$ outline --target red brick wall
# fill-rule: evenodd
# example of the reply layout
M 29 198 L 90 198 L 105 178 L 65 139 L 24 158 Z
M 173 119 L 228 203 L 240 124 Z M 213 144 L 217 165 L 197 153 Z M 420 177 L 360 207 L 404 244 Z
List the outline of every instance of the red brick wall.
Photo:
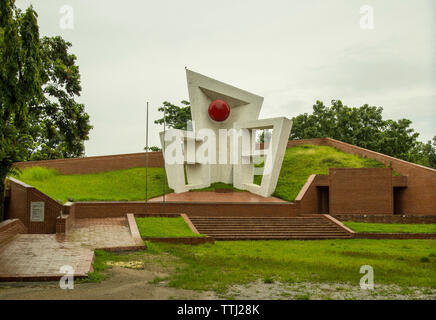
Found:
M 68 234 L 72 228 L 74 223 L 75 217 L 75 212 L 73 204 L 74 203 L 68 202 L 63 206 L 63 214 L 57 217 L 56 222 L 56 233 L 59 234 Z
M 324 145 L 334 147 L 344 152 L 361 156 L 375 159 L 383 163 L 402 175 L 407 177 L 407 187 L 401 189 L 396 192 L 395 203 L 395 214 L 408 215 L 436 215 L 436 170 L 392 157 L 366 149 L 359 147 L 330 138 L 320 138 L 318 139 L 307 139 L 288 141 L 288 147 L 305 144 Z M 304 207 L 302 204 L 302 213 L 306 213 Z M 309 204 L 309 210 L 311 206 L 314 208 L 314 204 Z M 311 188 L 317 188 L 314 184 Z
M 388 168 L 337 168 L 329 170 L 329 213 L 334 215 L 337 214 L 361 214 L 365 213 L 372 214 L 393 214 L 393 197 L 392 174 L 392 169 Z
M 415 164 L 372 151 L 332 139 L 325 139 L 327 145 L 335 147 L 344 152 L 375 159 L 389 166 L 402 175 L 407 176 L 407 187 L 399 195 L 397 202 L 397 210 L 396 214 L 436 215 L 436 170 L 423 166 Z
M 346 214 L 346 215 L 342 214 L 340 215 L 334 215 L 335 218 L 342 221 L 367 222 L 370 223 L 383 223 L 406 224 L 436 224 L 436 215 L 415 215 L 411 216 L 403 215 L 380 215 Z
M 190 216 L 236 216 L 261 216 L 265 215 L 270 216 L 293 216 L 298 215 L 298 206 L 291 203 L 218 203 L 196 202 L 165 202 L 165 211 L 161 202 L 148 202 L 148 213 L 184 213 Z M 73 206 L 76 219 L 87 218 L 116 217 L 123 216 L 127 213 L 142 214 L 146 213 L 145 202 L 137 201 L 121 202 L 76 202 Z
M 10 197 L 8 208 L 6 215 L 6 219 L 19 219 L 26 227 L 29 233 L 35 234 L 52 233 L 56 233 L 56 220 L 63 209 L 63 205 L 57 202 L 33 187 L 12 178 L 9 179 Z M 30 207 L 32 201 L 44 202 L 44 222 L 34 222 L 30 221 Z
M 299 214 L 312 214 L 319 213 L 319 202 L 318 204 L 319 196 L 319 192 L 318 187 L 324 186 L 328 186 L 329 183 L 327 175 L 316 175 L 314 174 L 309 177 L 307 181 L 300 191 L 295 200 L 295 202 L 299 207 Z
M 396 192 L 395 203 L 395 213 L 405 215 L 436 215 L 436 170 L 411 163 L 329 138 L 294 140 L 288 142 L 288 147 L 305 144 L 326 145 L 334 147 L 345 152 L 375 159 L 387 165 L 391 165 L 394 170 L 407 177 L 407 186 Z M 15 163 L 20 168 L 39 166 L 54 168 L 65 174 L 91 173 L 145 166 L 145 153 L 119 155 L 57 160 Z M 14 216 L 22 216 L 25 224 L 29 224 L 29 231 L 34 233 L 42 229 L 47 233 L 54 232 L 58 213 L 62 206 L 56 202 L 47 200 L 50 204 L 50 215 L 49 226 L 43 227 L 33 222 L 31 228 L 28 220 L 22 212 L 29 210 L 32 199 L 49 198 L 34 189 L 28 196 L 26 188 L 15 186 L 8 210 Z M 317 176 L 312 183 L 308 186 L 307 191 L 302 199 L 296 199 L 296 203 L 284 210 L 280 209 L 279 214 L 289 214 L 294 215 L 299 213 L 301 207 L 301 214 L 318 212 L 318 186 L 326 185 L 323 177 Z M 213 215 L 232 214 L 236 208 L 234 204 L 220 204 L 219 208 L 213 204 L 192 205 L 192 209 L 186 209 L 186 205 L 181 206 L 175 204 L 171 205 L 167 204 L 168 208 L 174 211 L 184 210 L 183 212 L 200 215 L 204 212 L 209 212 Z M 149 152 L 149 167 L 163 167 L 163 160 L 161 152 Z M 253 207 L 247 204 L 241 205 L 237 212 L 243 215 L 250 215 Z M 137 205 L 129 205 L 125 208 L 137 208 Z M 156 206 L 156 213 L 161 210 Z M 350 186 L 356 179 L 352 178 Z M 270 210 L 268 206 L 265 215 Z M 119 204 L 114 206 L 119 209 Z M 385 204 L 383 210 L 387 210 Z M 344 197 L 348 196 L 344 193 Z
M 27 233 L 27 229 L 26 228 L 19 219 L 10 219 L 4 221 L 0 223 L 0 245 L 1 245 L 7 242 L 11 239 L 16 235 L 18 234 Z
M 101 156 L 89 157 L 66 159 L 37 161 L 17 162 L 14 166 L 21 169 L 36 166 L 49 168 L 53 168 L 64 174 L 82 174 L 103 172 L 115 170 L 120 170 L 138 167 L 145 167 L 146 163 L 146 153 L 121 154 L 119 155 Z M 163 161 L 162 152 L 149 152 L 149 157 L 148 159 L 149 167 L 163 167 L 164 162 Z

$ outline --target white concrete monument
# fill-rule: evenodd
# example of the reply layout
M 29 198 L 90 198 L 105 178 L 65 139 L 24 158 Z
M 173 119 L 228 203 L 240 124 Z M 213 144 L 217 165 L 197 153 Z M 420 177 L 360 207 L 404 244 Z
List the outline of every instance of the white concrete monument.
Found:
M 160 133 L 161 142 L 164 153 L 165 165 L 169 187 L 177 193 L 207 187 L 216 182 L 233 183 L 234 187 L 267 197 L 274 192 L 278 179 L 292 124 L 291 120 L 284 117 L 265 119 L 258 119 L 264 98 L 192 71 L 186 70 L 189 95 L 191 108 L 192 124 L 190 130 L 170 129 Z M 259 130 L 272 129 L 271 140 L 263 150 L 259 150 L 259 145 L 256 141 Z M 263 159 L 264 166 L 260 185 L 254 183 L 254 176 L 257 171 L 254 164 L 255 159 Z

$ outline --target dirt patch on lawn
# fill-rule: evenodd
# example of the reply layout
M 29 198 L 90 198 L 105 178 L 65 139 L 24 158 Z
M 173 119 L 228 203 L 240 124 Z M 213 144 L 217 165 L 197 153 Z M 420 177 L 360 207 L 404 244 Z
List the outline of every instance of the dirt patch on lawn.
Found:
M 325 300 L 329 299 L 340 300 L 382 300 L 386 299 L 403 300 L 436 300 L 436 289 L 413 287 L 404 288 L 394 285 L 389 285 L 375 284 L 373 290 L 364 290 L 360 288 L 359 284 L 354 285 L 339 283 L 313 283 L 309 282 L 293 283 L 288 284 L 279 282 L 266 283 L 260 280 L 244 285 L 235 285 L 230 287 L 224 297 L 240 300 L 244 299 L 265 300 Z
M 76 299 L 145 299 L 149 300 L 160 299 L 166 300 L 171 299 L 215 299 L 217 298 L 213 292 L 199 292 L 195 291 L 178 289 L 165 286 L 163 283 L 154 283 L 153 280 L 157 278 L 166 278 L 168 274 L 143 269 L 139 270 L 129 267 L 114 266 L 107 272 L 109 278 L 99 283 L 76 283 L 73 290 L 65 290 L 60 288 L 58 282 L 38 283 L 4 283 L 0 284 L 0 300 L 15 299 L 36 299 L 53 300 Z

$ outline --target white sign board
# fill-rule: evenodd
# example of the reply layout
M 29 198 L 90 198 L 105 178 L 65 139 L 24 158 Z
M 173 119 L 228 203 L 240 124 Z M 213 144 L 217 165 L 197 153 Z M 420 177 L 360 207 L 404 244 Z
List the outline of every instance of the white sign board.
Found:
M 43 222 L 44 220 L 44 202 L 31 202 L 30 210 L 31 212 L 30 220 L 33 222 Z

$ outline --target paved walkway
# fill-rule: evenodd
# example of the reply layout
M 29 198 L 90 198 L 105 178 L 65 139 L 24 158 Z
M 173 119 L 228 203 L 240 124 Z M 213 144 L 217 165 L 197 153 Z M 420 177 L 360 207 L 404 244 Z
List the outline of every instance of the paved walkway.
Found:
M 28 280 L 36 280 L 36 278 L 41 278 L 41 280 L 52 280 L 61 275 L 60 268 L 65 265 L 71 266 L 74 270 L 75 276 L 85 276 L 90 270 L 94 254 L 93 250 L 87 248 L 76 242 L 65 241 L 62 237 L 58 238 L 53 234 L 20 234 L 6 244 L 0 247 L 0 279 L 5 280 L 20 280 L 23 278 L 28 278 Z
M 125 217 L 121 217 L 117 218 L 87 219 L 77 219 L 69 235 L 66 236 L 66 239 L 72 242 L 79 242 L 84 246 L 93 249 L 98 249 L 120 247 L 130 247 L 136 245 L 132 237 Z
M 90 219 L 80 219 L 76 221 L 69 235 L 41 234 L 18 234 L 10 241 L 0 247 L 0 281 L 27 280 L 54 280 L 65 274 L 60 272 L 60 268 L 65 265 L 73 267 L 75 276 L 85 276 L 92 268 L 92 263 L 94 255 L 94 249 L 112 248 L 125 249 L 137 246 L 132 237 L 125 217 L 118 218 Z
M 165 200 L 168 201 L 195 202 L 249 202 L 253 203 L 260 202 L 288 202 L 286 201 L 272 196 L 268 197 L 263 197 L 246 191 L 240 192 L 227 192 L 223 193 L 211 191 L 193 191 L 195 192 L 172 193 L 165 195 Z M 149 202 L 162 202 L 164 197 L 160 196 L 155 198 L 150 199 Z

